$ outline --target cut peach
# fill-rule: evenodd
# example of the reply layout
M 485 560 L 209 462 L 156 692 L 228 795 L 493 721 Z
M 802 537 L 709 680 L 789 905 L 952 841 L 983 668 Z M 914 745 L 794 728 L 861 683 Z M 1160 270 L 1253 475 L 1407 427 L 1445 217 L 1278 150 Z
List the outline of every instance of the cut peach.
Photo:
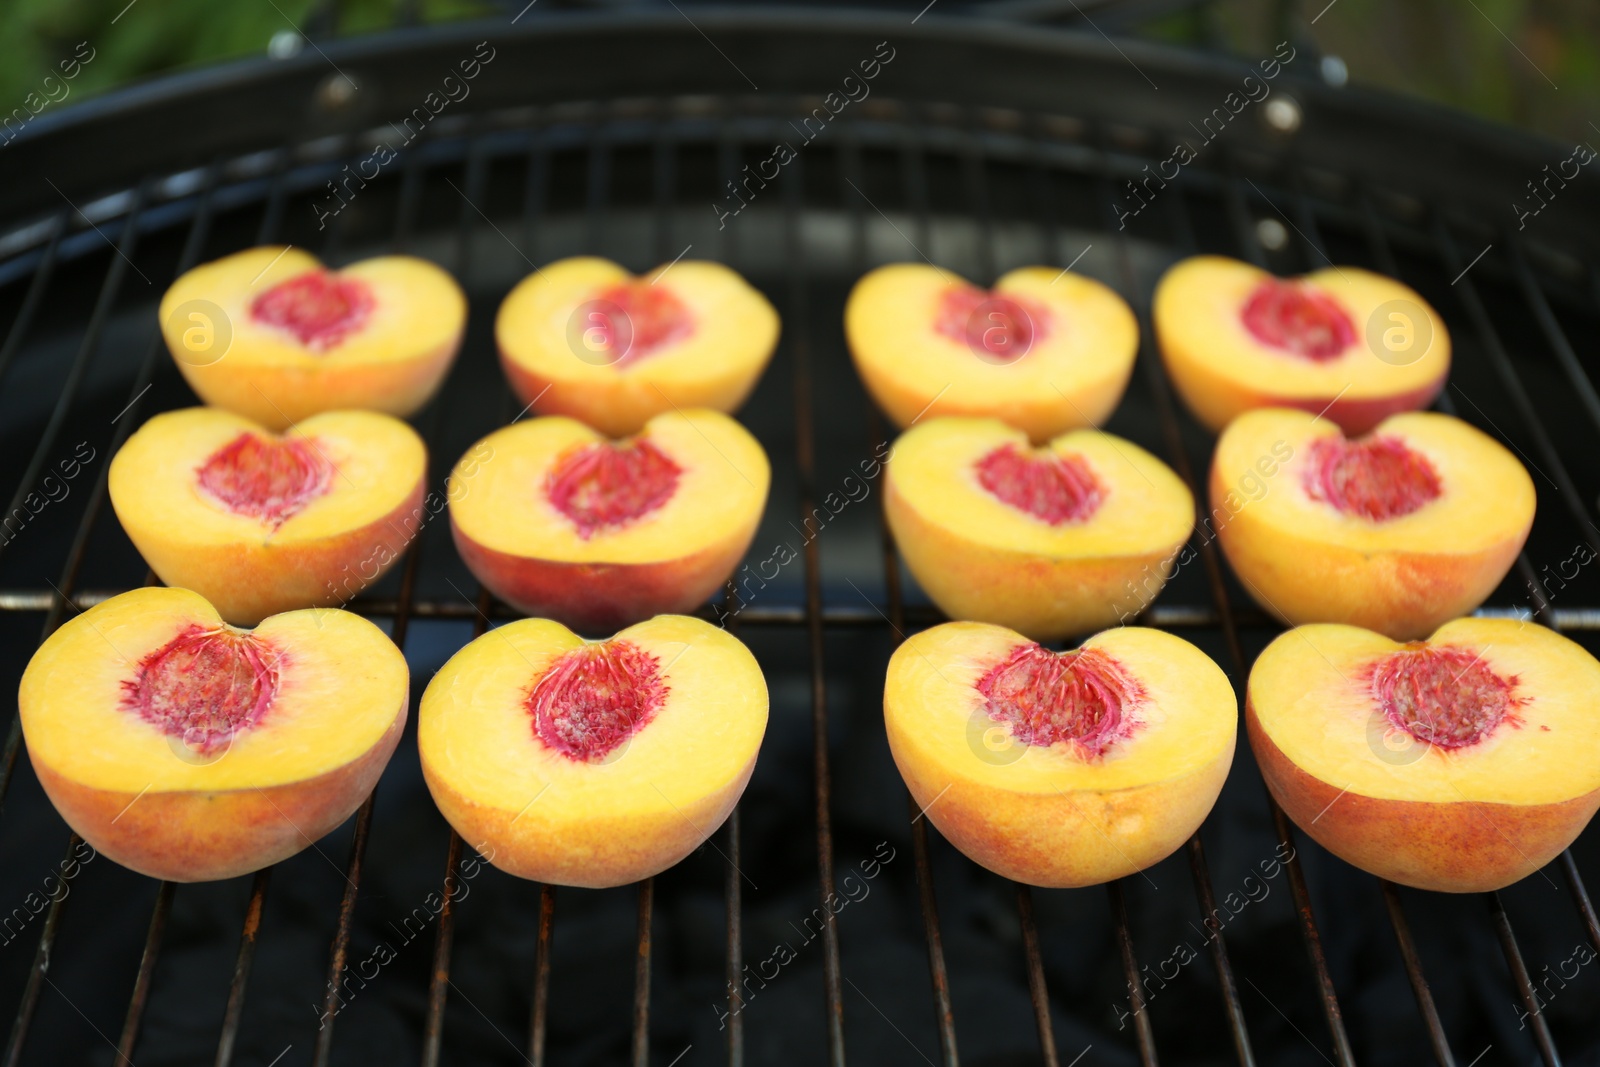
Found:
M 465 841 L 501 869 L 520 877 L 562 885 L 603 888 L 635 882 L 666 870 L 697 848 L 725 821 L 749 780 L 765 730 L 769 702 L 763 674 L 747 648 L 727 632 L 687 616 L 657 616 L 598 642 L 587 642 L 552 620 L 517 620 L 476 639 L 451 658 L 429 684 L 420 705 L 418 741 L 424 778 L 442 813 Z
M 23 675 L 18 697 L 22 730 L 35 774 L 63 819 L 89 844 L 122 865 L 155 878 L 184 882 L 230 878 L 287 859 L 340 825 L 372 791 L 399 739 L 407 716 L 409 679 L 404 657 L 378 626 L 340 610 L 290 612 L 269 618 L 251 632 L 228 627 L 204 598 L 189 590 L 149 587 L 114 596 L 61 626 L 37 651 Z
M 885 718 L 892 755 L 919 808 L 959 850 L 993 872 L 1023 883 L 1046 887 L 1080 887 L 1112 880 L 1145 869 L 1173 852 L 1196 831 L 1214 804 L 1232 763 L 1237 725 L 1237 700 L 1225 675 L 1204 653 L 1180 638 L 1152 629 L 1126 626 L 1094 635 L 1075 651 L 1054 654 L 1005 627 L 954 621 L 912 636 L 891 657 L 885 687 Z
M 160 318 L 166 342 L 186 380 L 205 403 L 241 414 L 277 431 L 320 412 L 345 409 L 371 409 L 403 417 L 414 413 L 435 394 L 459 349 L 466 317 L 466 299 L 451 275 L 430 262 L 407 256 L 385 256 L 362 261 L 335 272 L 326 271 L 315 257 L 299 249 L 270 246 L 246 250 L 189 270 L 168 289 L 161 303 Z
M 849 297 L 845 317 L 846 335 L 857 369 L 870 393 L 894 424 L 903 429 L 920 419 L 942 415 L 997 416 L 1041 443 L 1069 430 L 1100 425 L 1110 416 L 1127 387 L 1138 343 L 1138 324 L 1132 312 L 1116 291 L 1084 275 L 1033 266 L 1010 271 L 987 292 L 944 270 L 923 264 L 903 263 L 879 267 L 860 278 Z
M 637 437 L 614 443 L 573 419 L 556 416 L 521 421 L 487 436 L 468 457 L 487 454 L 470 473 L 459 466 L 454 477 L 463 489 L 450 503 L 452 531 L 461 556 L 477 579 L 501 600 L 530 615 L 552 618 L 585 632 L 600 633 L 659 614 L 688 612 L 704 603 L 739 564 L 759 524 L 770 481 L 770 466 L 758 442 L 733 419 L 712 410 L 655 415 Z
M 1600 806 L 1600 714 L 1600 664 L 1579 645 L 1543 627 L 1515 620 L 1464 618 L 1447 623 L 1425 642 L 1402 644 L 1361 628 L 1326 623 L 1300 627 L 1279 636 L 1259 656 L 1249 678 L 1246 716 L 1250 743 L 1272 794 L 1288 816 L 1325 848 L 1357 867 L 1404 885 L 1445 892 L 1476 892 L 1500 889 L 1536 871 L 1572 843 Z
M 1176 388 L 1196 417 L 1215 433 L 1244 411 L 1267 406 L 1291 407 L 1322 414 L 1351 434 L 1366 433 L 1390 414 L 1427 407 L 1442 388 L 1450 365 L 1451 344 L 1444 322 L 1418 293 L 1394 279 L 1354 267 L 1332 267 L 1294 279 L 1281 279 L 1251 265 L 1219 256 L 1194 256 L 1175 265 L 1163 276 L 1154 296 L 1153 321 L 1162 356 Z
M 1501 444 L 1461 420 L 1441 414 L 1416 412 L 1389 416 L 1366 438 L 1346 439 L 1333 424 L 1295 409 L 1262 409 L 1238 417 L 1219 438 L 1210 478 L 1212 521 L 1230 564 L 1262 607 L 1287 623 L 1338 622 L 1366 627 L 1399 639 L 1423 638 L 1447 620 L 1471 612 L 1493 592 L 1516 559 L 1532 527 L 1536 489 L 1521 463 Z
M 557 261 L 522 280 L 502 302 L 495 330 L 503 367 L 517 395 L 540 414 L 571 416 L 615 438 L 638 432 L 653 416 L 676 409 L 704 408 L 731 413 L 743 404 L 774 352 L 780 327 L 777 313 L 763 295 L 725 265 L 684 259 L 637 278 L 607 259 L 585 256 Z
M 1030 448 L 1026 434 L 995 419 L 944 417 L 921 422 L 897 439 L 886 468 L 885 512 L 896 542 L 914 577 L 949 617 L 1001 624 L 1041 641 L 1090 632 L 1136 617 L 1160 592 L 1194 526 L 1194 501 L 1186 486 L 1166 465 L 1131 442 L 1094 430 L 1070 431 L 1037 450 Z
M 156 415 L 130 437 L 114 458 L 109 472 L 109 496 L 124 530 L 162 581 L 200 593 L 231 623 L 250 626 L 279 611 L 344 603 L 374 581 L 400 557 L 422 523 L 427 451 L 417 434 L 399 419 L 373 412 L 345 411 L 312 416 L 280 436 L 241 416 L 210 408 L 191 408 Z

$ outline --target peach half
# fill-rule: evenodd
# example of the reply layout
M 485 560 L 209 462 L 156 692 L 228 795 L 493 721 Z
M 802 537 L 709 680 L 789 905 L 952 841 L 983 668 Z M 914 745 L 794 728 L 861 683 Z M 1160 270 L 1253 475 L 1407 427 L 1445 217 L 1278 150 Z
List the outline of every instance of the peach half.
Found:
M 501 869 L 523 878 L 562 885 L 597 888 L 622 885 L 653 876 L 682 860 L 720 826 L 736 804 L 753 770 L 767 721 L 768 701 L 764 675 L 748 649 L 729 633 L 694 618 L 667 615 L 636 624 L 603 641 L 588 642 L 549 619 L 520 619 L 481 636 L 453 656 L 431 681 L 420 704 L 418 741 L 424 778 L 441 812 L 466 842 Z
M 600 633 L 656 615 L 689 612 L 703 604 L 730 575 L 747 550 L 761 518 L 770 482 L 770 467 L 760 444 L 731 417 L 707 409 L 655 415 L 637 436 L 621 441 L 607 439 L 578 421 L 556 415 L 519 422 L 488 435 L 468 456 L 488 454 L 470 472 L 459 466 L 453 480 L 462 487 L 450 502 L 451 525 L 458 551 L 475 577 L 499 599 L 532 616 L 553 618 L 584 632 Z
M 1445 892 L 1476 892 L 1500 889 L 1540 869 L 1575 840 L 1600 805 L 1600 706 L 1600 663 L 1576 643 L 1536 624 L 1506 619 L 1461 618 L 1445 624 L 1426 641 L 1399 644 L 1377 633 L 1340 624 L 1308 624 L 1280 635 L 1260 654 L 1249 677 L 1246 715 L 1249 741 L 1274 799 L 1301 829 L 1338 857 L 1375 875 L 1413 887 Z
M 1216 433 L 1244 411 L 1265 406 L 1291 407 L 1324 414 L 1350 434 L 1364 434 L 1392 413 L 1426 408 L 1443 387 L 1450 365 L 1451 341 L 1443 321 L 1419 294 L 1396 280 L 1355 267 L 1331 267 L 1294 279 L 1282 279 L 1249 264 L 1208 254 L 1183 260 L 1168 270 L 1156 288 L 1152 316 L 1161 354 L 1176 388 L 1198 420 Z
M 1233 760 L 1237 722 L 1237 699 L 1225 675 L 1204 653 L 1180 638 L 1152 629 L 1126 626 L 1099 633 L 1071 652 L 1054 653 L 1001 626 L 955 621 L 915 634 L 895 652 L 888 667 L 884 700 L 886 726 L 893 757 L 916 803 L 945 837 L 974 861 L 1004 877 L 1040 887 L 1067 888 L 1102 883 L 1137 872 L 1170 855 L 1199 828 L 1219 794 Z
M 947 271 L 926 264 L 902 263 L 875 268 L 858 281 L 846 303 L 845 330 L 856 367 L 869 392 L 894 424 L 903 430 L 921 418 L 942 415 L 993 416 L 1025 432 L 1034 442 L 1043 442 L 1071 429 L 1098 426 L 1111 415 L 1127 387 L 1138 343 L 1138 324 L 1131 310 L 1115 291 L 1088 276 L 1036 266 L 1011 271 L 986 291 Z
M 436 393 L 460 346 L 466 318 L 466 298 L 452 276 L 431 262 L 408 256 L 384 256 L 358 262 L 338 271 L 327 271 L 313 255 L 299 249 L 268 246 L 249 249 L 191 269 L 174 282 L 162 299 L 159 315 L 166 343 L 185 379 L 205 403 L 242 414 L 267 427 L 280 430 L 319 412 L 347 409 L 370 409 L 405 417 L 422 407 Z
M 131 436 L 114 457 L 109 474 L 109 494 L 120 523 L 153 571 L 168 585 L 191 589 L 207 599 L 231 623 L 249 626 L 281 611 L 345 603 L 386 571 L 403 553 L 421 525 L 427 450 L 409 425 L 388 415 L 361 411 L 330 412 L 308 418 L 280 436 L 239 415 L 211 408 L 190 408 L 156 415 Z
M 1160 591 L 1194 525 L 1194 499 L 1182 481 L 1162 462 L 1131 442 L 1094 430 L 1069 431 L 1038 450 L 1030 447 L 1025 433 L 994 419 L 941 417 L 919 423 L 896 440 L 885 470 L 885 513 L 899 549 L 919 584 L 947 616 L 1004 625 L 1040 641 L 1093 632 L 1137 616 Z
M 766 298 L 729 267 L 709 261 L 683 260 L 656 269 L 647 276 L 634 276 L 610 260 L 586 256 L 559 260 L 525 278 L 505 297 L 496 319 L 496 334 L 502 365 L 516 394 L 540 414 L 570 416 L 616 438 L 638 432 L 653 416 L 676 409 L 705 408 L 731 414 L 743 404 L 774 352 L 779 332 L 779 316 Z
M 204 598 L 189 590 L 149 587 L 114 596 L 67 622 L 42 644 L 24 672 L 18 695 L 22 730 L 35 774 L 60 815 L 88 844 L 126 867 L 155 878 L 183 882 L 219 880 L 254 871 L 297 853 L 344 822 L 372 791 L 399 739 L 407 716 L 409 678 L 404 656 L 376 625 L 349 612 L 303 610 L 273 616 L 249 632 L 227 626 Z
M 1233 569 L 1259 605 L 1286 623 L 1337 622 L 1366 627 L 1400 640 L 1424 637 L 1446 621 L 1474 610 L 1493 592 L 1513 564 L 1531 529 L 1537 499 L 1533 482 L 1518 459 L 1496 441 L 1458 418 L 1417 411 L 1388 417 L 1367 437 L 1345 438 L 1336 426 L 1300 410 L 1261 409 L 1238 417 L 1219 438 L 1211 470 L 1210 493 L 1218 538 Z M 1254 477 L 1276 466 L 1273 477 Z

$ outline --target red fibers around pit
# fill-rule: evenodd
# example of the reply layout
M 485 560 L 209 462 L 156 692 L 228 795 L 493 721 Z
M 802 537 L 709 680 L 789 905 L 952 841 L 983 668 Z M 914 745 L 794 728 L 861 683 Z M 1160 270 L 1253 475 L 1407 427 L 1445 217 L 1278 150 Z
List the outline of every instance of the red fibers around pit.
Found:
M 331 489 L 334 468 L 311 439 L 296 437 L 267 439 L 247 431 L 211 455 L 197 471 L 198 484 L 205 492 L 236 514 L 253 517 L 276 528 Z
M 1062 741 L 1070 745 L 1085 759 L 1098 759 L 1116 742 L 1131 735 L 1139 723 L 1132 712 L 1143 691 L 1113 658 L 1094 648 L 1056 654 L 1036 644 L 1020 645 L 1003 661 L 988 671 L 974 686 L 985 699 L 987 714 L 995 721 L 1006 725 L 1016 739 L 1027 745 L 1050 746 Z
M 662 507 L 675 493 L 681 468 L 647 440 L 639 439 L 623 446 L 603 440 L 571 450 L 558 460 L 547 476 L 545 491 L 551 504 L 572 520 L 583 540 L 602 530 L 622 526 Z
M 251 315 L 256 322 L 282 329 L 294 335 L 300 343 L 319 352 L 332 348 L 363 327 L 376 303 L 370 288 L 362 281 L 344 277 L 319 269 L 314 269 L 282 282 L 258 296 L 251 305 Z
M 1104 498 L 1105 491 L 1084 459 L 1077 455 L 1039 454 L 1026 452 L 1011 443 L 989 453 L 977 462 L 975 469 L 980 485 L 998 499 L 1051 525 L 1085 521 L 1093 515 Z
M 1375 437 L 1353 440 L 1330 436 L 1314 440 L 1303 476 L 1305 489 L 1312 499 L 1332 504 L 1340 512 L 1376 521 L 1394 519 L 1416 511 L 1442 495 L 1442 481 L 1428 460 L 1395 437 Z
M 598 762 L 647 725 L 662 706 L 670 690 L 660 676 L 659 659 L 626 640 L 612 640 L 575 649 L 560 656 L 532 688 L 525 703 L 532 716 L 535 737 L 574 762 Z
M 666 286 L 635 280 L 616 285 L 598 294 L 590 311 L 604 321 L 593 323 L 600 335 L 599 340 L 606 349 L 619 354 L 611 366 L 626 366 L 694 333 L 695 322 L 686 305 Z
M 280 657 L 268 643 L 254 636 L 225 629 L 207 630 L 193 624 L 167 644 L 140 661 L 136 678 L 123 682 L 123 707 L 199 752 L 209 752 L 228 744 L 237 732 L 259 723 L 268 711 L 278 689 Z
M 1241 321 L 1260 343 L 1318 363 L 1334 360 L 1357 341 L 1355 325 L 1340 304 L 1310 285 L 1270 278 L 1257 287 L 1241 309 Z
M 1371 693 L 1388 722 L 1419 740 L 1448 750 L 1473 745 L 1505 721 L 1521 725 L 1513 713 L 1519 702 L 1512 694 L 1517 678 L 1504 678 L 1494 672 L 1479 655 L 1465 649 L 1412 643 L 1378 661 L 1372 669 Z
M 1004 363 L 1019 359 L 1048 334 L 1049 313 L 1041 306 L 1009 296 L 967 285 L 961 285 L 947 289 L 941 300 L 935 326 L 938 332 L 967 346 L 975 354 L 991 362 Z

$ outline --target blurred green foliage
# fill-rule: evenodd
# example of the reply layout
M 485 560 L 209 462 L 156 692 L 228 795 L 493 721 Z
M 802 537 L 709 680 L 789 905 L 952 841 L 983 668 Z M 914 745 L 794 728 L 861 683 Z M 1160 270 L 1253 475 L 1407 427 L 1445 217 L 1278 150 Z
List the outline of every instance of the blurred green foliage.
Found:
M 1302 0 L 1301 12 L 1321 50 L 1344 58 L 1353 82 L 1424 96 L 1496 120 L 1535 129 L 1567 141 L 1584 139 L 1600 145 L 1600 3 L 1595 0 L 1332 0 Z M 489 0 L 295 0 L 112 0 L 0 0 L 0 113 L 21 104 L 30 92 L 43 95 L 42 82 L 85 41 L 95 56 L 68 85 L 71 99 L 160 73 L 264 52 L 274 34 L 297 27 L 341 34 L 368 32 L 394 24 L 408 1 L 425 23 L 504 11 Z M 1215 0 L 1207 13 L 1177 15 L 1141 28 L 1149 36 L 1185 44 L 1218 44 L 1245 55 L 1267 54 L 1282 36 L 1276 0 Z
M 10 110 L 31 92 L 40 92 L 44 77 L 57 73 L 60 61 L 70 59 L 80 42 L 88 42 L 94 57 L 71 83 L 71 97 L 90 94 L 148 76 L 219 61 L 265 54 L 270 39 L 281 31 L 313 26 L 330 7 L 321 0 L 132 0 L 41 0 L 0 0 L 0 110 Z M 327 27 L 341 34 L 368 32 L 395 24 L 403 0 L 342 0 L 337 25 Z M 475 0 L 422 0 L 414 5 L 423 21 L 440 21 L 482 15 L 495 9 Z
M 1301 11 L 1320 50 L 1345 59 L 1352 82 L 1425 97 L 1498 121 L 1536 130 L 1570 143 L 1581 138 L 1600 147 L 1600 5 L 1596 0 L 1332 0 L 1303 0 Z M 1273 13 L 1278 5 L 1260 0 L 1218 0 L 1214 9 L 1215 28 L 1230 48 L 1250 55 L 1267 54 L 1282 35 Z

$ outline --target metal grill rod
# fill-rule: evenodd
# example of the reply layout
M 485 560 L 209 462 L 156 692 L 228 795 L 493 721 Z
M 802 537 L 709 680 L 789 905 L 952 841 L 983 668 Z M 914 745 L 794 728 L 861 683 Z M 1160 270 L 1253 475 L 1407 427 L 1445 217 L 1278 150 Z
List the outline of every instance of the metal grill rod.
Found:
M 1119 879 L 1106 884 L 1116 931 L 1116 936 L 1133 1012 L 1134 1027 L 1141 1063 L 1146 1067 L 1157 1067 L 1158 1061 L 1150 1015 L 1148 1011 L 1126 909 L 1123 884 L 1125 880 Z
M 245 993 L 258 942 L 265 897 L 273 868 L 268 867 L 256 872 L 252 882 L 252 889 L 242 926 L 239 947 L 232 978 L 215 1060 L 214 1067 L 231 1067 L 237 1041 L 237 1033 L 242 1017 Z
M 357 812 L 335 931 L 330 948 L 327 983 L 324 992 L 324 1008 L 315 1041 L 312 1067 L 326 1067 L 330 1058 L 335 1021 L 340 1007 L 338 990 L 347 959 L 354 913 L 365 866 L 365 857 L 376 794 L 376 787 Z M 423 172 L 414 150 L 406 158 L 391 248 L 398 252 L 406 247 L 413 218 L 419 205 Z M 421 553 L 421 542 L 419 538 L 409 546 L 401 575 L 401 587 L 390 635 L 397 648 L 404 652 Z M 437 398 L 430 406 L 423 436 L 430 455 L 437 441 L 440 405 Z M 345 216 L 342 211 L 334 220 L 333 229 L 338 231 Z M 267 220 L 274 218 L 270 206 Z
M 1561 1060 L 1555 1046 L 1509 920 L 1499 893 L 1493 892 L 1486 895 L 1496 933 L 1499 939 L 1517 991 L 1527 1011 L 1531 1030 L 1540 1055 L 1547 1067 L 1560 1067 Z
M 1178 416 L 1158 353 L 1154 350 L 1152 328 L 1147 308 L 1140 308 L 1141 348 L 1139 355 L 1165 437 L 1165 449 L 1177 473 L 1194 495 L 1199 517 L 1204 516 L 1203 489 L 1194 472 L 1180 434 Z M 1236 1051 L 1242 1065 L 1253 1065 L 1253 1050 L 1222 932 L 1217 929 L 1212 942 L 1212 950 Z M 1227 647 L 1240 679 L 1248 674 L 1236 627 L 1233 608 L 1228 599 L 1214 543 L 1203 540 L 1199 552 Z M 1203 849 L 1198 832 L 1193 839 L 1192 865 L 1201 904 L 1208 919 L 1215 905 L 1203 859 Z M 1117 260 L 1124 291 L 1135 300 L 1139 291 L 1127 237 L 1119 229 L 1116 241 Z M 1193 242 L 1184 201 L 1175 196 L 1168 199 L 1171 225 L 1192 250 Z M 1101 190 L 1108 213 L 1113 202 L 1111 183 L 1102 152 L 1099 173 Z
M 1177 415 L 1163 371 L 1150 340 L 1148 318 L 1141 323 L 1142 336 L 1139 360 L 1143 363 L 1164 435 L 1166 449 L 1183 481 L 1194 493 L 1199 514 L 1204 515 L 1199 488 L 1180 436 Z M 1234 1045 L 1241 1067 L 1254 1067 L 1253 1050 L 1223 932 L 1215 929 L 1210 944 Z M 1207 541 L 1201 545 L 1201 554 L 1216 611 L 1215 623 L 1221 623 L 1227 644 L 1239 671 L 1244 672 L 1243 655 L 1237 637 L 1235 610 L 1228 600 L 1213 545 Z M 1215 911 L 1214 897 L 1199 831 L 1190 840 L 1191 872 L 1204 916 L 1208 919 Z M 1126 237 L 1119 228 L 1116 241 L 1119 267 L 1126 293 L 1132 296 L 1138 290 Z M 1174 227 L 1193 243 L 1182 201 L 1171 204 Z M 1110 193 L 1111 184 L 1104 151 L 1096 155 L 1102 194 Z M 1159 607 L 1151 606 L 1140 617 L 1160 626 Z M 1034 141 L 1034 155 L 1043 158 L 1041 142 Z M 1103 203 L 1112 204 L 1115 200 L 1107 194 Z
M 462 843 L 459 833 L 452 827 L 450 832 L 445 875 L 441 894 L 442 904 L 438 917 L 423 1036 L 422 1067 L 439 1067 L 454 938 L 455 900 L 460 884 L 459 871 Z M 472 261 L 472 239 L 487 181 L 487 159 L 480 140 L 469 139 L 464 190 L 458 210 L 454 255 L 457 277 L 468 280 Z M 492 597 L 487 589 L 480 588 L 474 611 L 471 639 L 476 640 L 488 631 Z M 502 422 L 509 417 L 511 400 L 508 389 L 502 388 Z M 442 418 L 443 402 L 436 398 L 430 420 L 436 428 Z
M 1039 1039 L 1044 1067 L 1059 1067 L 1048 993 L 1030 887 L 1016 882 L 1016 899 L 1024 946 L 1026 971 Z
M 958 1067 L 959 1059 L 949 978 L 930 863 L 928 822 L 907 790 L 907 809 L 910 820 L 913 858 L 933 995 L 936 1026 L 944 1067 Z M 903 188 L 911 211 L 919 246 L 925 245 L 929 226 L 925 170 L 924 133 L 918 123 L 908 123 L 903 151 L 904 175 Z M 879 509 L 884 576 L 891 632 L 891 650 L 896 649 L 905 638 L 904 608 L 895 541 L 883 511 Z M 874 448 L 888 444 L 875 409 L 868 403 L 868 440 Z M 865 249 L 865 216 L 857 209 L 853 221 L 863 228 L 854 243 L 857 249 Z M 860 198 L 840 190 L 848 203 Z M 865 262 L 860 262 L 857 277 L 865 273 Z
M 1344 1026 L 1342 1013 L 1323 949 L 1304 874 L 1297 852 L 1291 850 L 1291 857 L 1285 864 L 1289 871 L 1291 891 L 1305 944 L 1317 979 L 1323 1013 L 1333 1040 L 1335 1052 L 1342 1067 L 1353 1067 L 1354 1055 Z M 1244 189 L 1231 155 L 1224 153 L 1223 158 L 1226 171 L 1232 179 L 1226 187 L 1229 216 L 1234 223 L 1237 239 L 1248 260 L 1265 269 L 1266 263 L 1251 226 Z M 1269 804 L 1280 842 L 1292 850 L 1294 839 L 1290 822 L 1269 793 Z M 1248 678 L 1248 670 L 1242 661 L 1238 664 L 1242 676 Z
M 1419 956 L 1395 885 L 1387 880 L 1379 880 L 1386 906 L 1400 949 L 1411 986 L 1427 1028 L 1435 1058 L 1440 1067 L 1457 1067 L 1441 1023 L 1429 986 L 1423 974 Z
M 46 981 L 54 943 L 61 919 L 62 907 L 68 894 L 51 897 L 36 951 L 6 1046 L 3 1061 L 4 1067 L 17 1067 L 31 1022 L 43 985 Z M 63 866 L 72 859 L 81 840 L 74 832 L 69 837 Z
M 810 660 L 819 893 L 824 918 L 822 932 L 828 1060 L 832 1067 L 843 1067 L 845 1060 L 841 963 L 836 915 L 827 902 L 836 894 L 831 805 L 831 785 L 820 565 L 817 538 L 807 539 L 803 549 L 806 614 Z M 784 244 L 788 269 L 787 320 L 796 324 L 788 345 L 794 361 L 794 406 L 799 511 L 803 523 L 812 513 L 815 495 L 814 423 L 804 260 L 798 217 L 803 178 L 801 157 L 790 161 L 784 181 Z

